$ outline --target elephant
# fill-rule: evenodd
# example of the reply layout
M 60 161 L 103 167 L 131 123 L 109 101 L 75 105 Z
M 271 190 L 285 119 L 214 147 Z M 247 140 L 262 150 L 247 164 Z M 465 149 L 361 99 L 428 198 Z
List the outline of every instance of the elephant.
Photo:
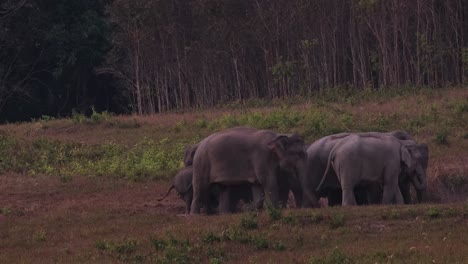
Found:
M 253 201 L 250 184 L 227 187 L 220 185 L 214 184 L 209 187 L 209 201 L 206 210 L 211 213 L 219 206 L 224 206 L 223 211 L 236 212 L 237 208 L 237 204 L 241 199 L 245 203 L 249 203 Z M 174 177 L 171 182 L 171 186 L 164 196 L 157 200 L 161 201 L 167 197 L 174 188 L 183 201 L 184 200 L 186 206 L 185 213 L 189 214 L 193 197 L 192 179 L 193 175 L 193 166 L 187 166 L 179 171 Z M 221 204 L 221 201 L 229 202 L 229 204 Z M 228 195 L 228 198 L 222 198 L 221 195 Z
M 312 207 L 317 205 L 305 198 L 307 197 L 316 196 L 315 200 L 321 197 L 328 197 L 328 206 L 341 205 L 342 198 L 342 194 L 339 182 L 336 180 L 327 187 L 322 189 L 318 192 L 315 191 L 321 181 L 326 169 L 329 155 L 334 146 L 342 139 L 354 133 L 340 133 L 338 134 L 330 135 L 322 138 L 309 145 L 307 149 L 307 165 L 305 178 L 301 179 L 300 180 L 304 195 L 303 204 L 304 207 Z M 412 138 L 407 132 L 398 130 L 386 133 L 375 132 L 359 133 L 362 134 L 379 135 L 381 134 L 394 136 L 395 138 L 403 140 L 408 140 Z M 359 186 L 356 186 L 355 193 L 358 204 L 364 204 L 368 203 L 367 198 L 366 189 Z M 408 193 L 407 198 L 409 195 L 409 186 L 407 187 Z
M 227 186 L 234 186 L 244 184 L 251 184 L 253 198 L 258 207 L 263 200 L 263 193 L 273 207 L 279 207 L 279 186 L 281 170 L 285 171 L 289 177 L 298 177 L 305 172 L 306 153 L 303 140 L 298 134 L 287 135 L 274 132 L 270 130 L 260 130 L 248 127 L 236 127 L 217 132 L 204 139 L 199 143 L 193 159 L 194 170 L 192 183 L 193 187 L 193 199 L 191 209 L 191 214 L 198 214 L 202 206 L 208 203 L 208 189 L 211 184 L 215 183 Z
M 372 186 L 367 189 L 374 192 L 367 197 L 376 197 L 380 196 L 379 187 L 383 188 L 382 198 L 382 202 L 386 204 L 393 203 L 402 204 L 404 201 L 399 185 L 402 172 L 413 184 L 418 191 L 423 191 L 427 188 L 426 174 L 422 160 L 428 160 L 428 148 L 426 144 L 417 144 L 411 140 L 400 140 L 393 136 L 389 135 L 373 133 L 365 133 L 363 134 L 356 134 L 347 136 L 335 144 L 329 155 L 327 167 L 322 179 L 317 189 L 318 192 L 323 188 L 331 183 L 339 182 L 342 190 L 342 205 L 356 205 L 356 199 L 353 191 L 356 186 Z
M 192 166 L 193 164 L 193 158 L 196 151 L 198 147 L 198 144 L 195 144 L 191 146 L 187 146 L 185 149 L 184 156 L 184 160 L 183 162 L 185 167 Z
M 193 195 L 192 182 L 193 170 L 192 166 L 188 166 L 179 171 L 174 177 L 171 182 L 171 186 L 164 196 L 158 199 L 159 202 L 166 198 L 169 194 L 174 188 L 178 194 L 185 202 L 186 206 L 185 212 L 187 215 L 190 211 Z

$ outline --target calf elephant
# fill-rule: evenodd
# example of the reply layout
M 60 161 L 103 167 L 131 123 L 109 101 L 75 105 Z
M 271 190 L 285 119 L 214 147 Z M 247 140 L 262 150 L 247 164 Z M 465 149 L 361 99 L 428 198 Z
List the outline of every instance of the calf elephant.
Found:
M 328 206 L 340 205 L 342 200 L 342 193 L 340 184 L 336 179 L 336 175 L 333 175 L 334 171 L 329 172 L 332 174 L 327 186 L 323 188 L 318 192 L 315 191 L 321 181 L 326 169 L 329 155 L 334 146 L 342 139 L 352 135 L 352 133 L 341 133 L 324 137 L 316 141 L 307 148 L 307 165 L 305 177 L 300 180 L 304 193 L 303 206 L 306 207 L 311 207 L 316 205 L 306 198 L 316 195 L 316 199 L 323 197 L 328 197 Z M 412 138 L 406 131 L 393 131 L 386 133 L 373 132 L 359 133 L 363 135 L 389 135 L 401 140 L 408 140 Z M 354 190 L 359 204 L 367 203 L 367 195 L 362 191 L 366 189 L 359 186 Z M 407 188 L 408 193 L 405 197 L 409 196 L 409 188 Z
M 241 199 L 245 203 L 249 203 L 253 201 L 251 186 L 247 184 L 229 187 L 214 184 L 209 186 L 209 201 L 205 209 L 208 213 L 213 213 L 218 206 L 224 208 L 218 209 L 222 211 L 234 213 L 237 209 L 237 204 Z M 171 186 L 164 196 L 157 200 L 161 201 L 167 197 L 174 188 L 178 194 L 185 203 L 186 207 L 185 212 L 186 214 L 190 213 L 191 204 L 193 199 L 193 191 L 192 184 L 193 170 L 192 166 L 188 166 L 179 171 L 174 177 L 171 182 Z
M 192 182 L 193 170 L 192 166 L 188 166 L 179 171 L 174 177 L 171 182 L 171 186 L 164 196 L 158 199 L 159 202 L 166 198 L 174 188 L 178 194 L 184 201 L 186 205 L 185 213 L 187 214 L 190 212 L 191 202 L 192 204 L 193 195 Z M 212 204 L 208 206 L 213 206 Z
M 417 144 L 413 141 L 408 141 L 405 143 L 392 136 L 380 134 L 356 134 L 347 136 L 336 143 L 331 151 L 328 159 L 327 168 L 320 184 L 316 190 L 319 191 L 331 182 L 339 181 L 342 191 L 342 205 L 355 205 L 356 201 L 353 190 L 356 186 L 363 185 L 381 186 L 383 189 L 382 202 L 387 204 L 392 202 L 399 203 L 403 203 L 403 198 L 399 186 L 400 176 L 400 172 L 404 171 L 414 185 L 417 190 L 422 191 L 426 189 L 426 177 L 424 166 L 421 161 L 428 157 L 428 149 L 426 144 Z M 370 190 L 377 190 L 371 186 Z
M 201 206 L 208 203 L 207 191 L 211 183 L 221 184 L 225 186 L 234 186 L 244 184 L 251 184 L 254 200 L 258 200 L 263 192 L 274 207 L 278 207 L 279 201 L 279 186 L 280 169 L 285 171 L 291 177 L 297 177 L 305 172 L 305 166 L 306 156 L 303 139 L 297 135 L 281 135 L 269 130 L 261 130 L 245 127 L 236 127 L 212 134 L 199 143 L 193 159 L 194 172 L 193 177 L 193 199 L 191 209 L 191 214 L 198 214 Z

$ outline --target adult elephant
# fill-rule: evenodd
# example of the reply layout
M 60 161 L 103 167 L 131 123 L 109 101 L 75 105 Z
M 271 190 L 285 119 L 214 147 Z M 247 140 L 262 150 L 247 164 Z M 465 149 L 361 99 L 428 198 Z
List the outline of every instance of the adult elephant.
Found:
M 390 135 L 376 134 L 356 134 L 347 136 L 335 144 L 329 155 L 327 167 L 321 182 L 317 189 L 319 191 L 331 181 L 339 181 L 342 191 L 342 205 L 356 205 L 356 201 L 353 190 L 357 186 L 361 185 L 382 186 L 383 190 L 382 198 L 382 202 L 386 204 L 393 203 L 403 204 L 403 198 L 399 188 L 400 172 L 405 171 L 405 175 L 409 176 L 417 190 L 422 191 L 426 189 L 426 174 L 424 168 L 424 164 L 421 164 L 422 157 L 428 157 L 428 150 L 427 145 L 408 142 L 403 144 L 400 140 Z M 370 190 L 376 189 L 371 186 Z
M 340 185 L 333 171 L 331 173 L 328 185 L 317 192 L 316 189 L 321 181 L 326 169 L 329 155 L 334 146 L 342 139 L 354 133 L 340 133 L 321 138 L 310 145 L 307 149 L 307 165 L 305 177 L 300 179 L 304 194 L 303 205 L 305 207 L 311 207 L 316 206 L 313 199 L 309 199 L 306 197 L 317 196 L 315 200 L 321 197 L 328 197 L 328 206 L 341 205 L 342 197 L 342 193 Z M 359 133 L 357 134 L 370 135 L 381 135 L 379 134 L 389 135 L 401 140 L 410 140 L 411 136 L 407 132 L 398 130 L 386 133 L 375 132 Z M 367 196 L 364 188 L 357 186 L 355 193 L 359 204 L 363 204 L 368 203 Z M 410 197 L 408 183 L 404 183 L 405 189 L 405 193 L 404 197 Z
M 212 134 L 199 143 L 193 159 L 194 172 L 192 184 L 193 188 L 193 199 L 191 209 L 191 214 L 199 214 L 201 206 L 208 203 L 208 189 L 210 184 L 215 183 L 227 186 L 234 186 L 247 183 L 252 186 L 254 200 L 257 200 L 263 192 L 268 200 L 274 207 L 278 207 L 279 195 L 278 179 L 280 175 L 280 168 L 290 175 L 298 176 L 305 172 L 306 153 L 303 139 L 297 135 L 282 135 L 269 130 L 259 130 L 247 127 L 236 127 Z

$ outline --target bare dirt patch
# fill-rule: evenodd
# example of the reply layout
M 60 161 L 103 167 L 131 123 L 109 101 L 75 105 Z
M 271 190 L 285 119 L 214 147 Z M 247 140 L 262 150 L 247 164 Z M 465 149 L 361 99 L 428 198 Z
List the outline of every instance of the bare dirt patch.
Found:
M 137 182 L 130 182 L 122 180 L 106 178 L 97 178 L 75 177 L 69 182 L 64 183 L 60 181 L 58 177 L 42 176 L 33 177 L 19 174 L 0 175 L 0 208 L 8 209 L 20 216 L 31 217 L 38 216 L 53 211 L 64 211 L 69 210 L 82 212 L 97 208 L 104 208 L 108 210 L 116 210 L 128 212 L 175 214 L 184 213 L 184 204 L 174 192 L 161 202 L 155 200 L 167 191 L 168 183 L 151 181 Z

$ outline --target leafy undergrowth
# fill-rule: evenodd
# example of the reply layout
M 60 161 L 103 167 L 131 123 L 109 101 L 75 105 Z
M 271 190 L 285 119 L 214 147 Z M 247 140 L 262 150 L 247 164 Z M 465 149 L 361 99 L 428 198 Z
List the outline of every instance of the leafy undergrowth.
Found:
M 68 181 L 79 175 L 92 176 L 111 176 L 133 180 L 150 179 L 169 179 L 182 165 L 183 149 L 218 130 L 235 126 L 248 126 L 273 130 L 284 133 L 298 132 L 309 143 L 323 136 L 346 131 L 351 132 L 405 130 L 411 133 L 417 141 L 430 144 L 430 162 L 428 172 L 432 201 L 450 201 L 463 200 L 468 190 L 468 89 L 418 89 L 367 91 L 349 93 L 345 90 L 332 91 L 313 98 L 266 101 L 249 101 L 241 103 L 232 103 L 218 109 L 195 111 L 188 113 L 172 113 L 149 116 L 113 116 L 107 112 L 99 113 L 95 112 L 89 117 L 75 113 L 70 118 L 56 119 L 46 116 L 33 122 L 0 126 L 0 172 L 13 172 L 31 175 L 46 174 Z

